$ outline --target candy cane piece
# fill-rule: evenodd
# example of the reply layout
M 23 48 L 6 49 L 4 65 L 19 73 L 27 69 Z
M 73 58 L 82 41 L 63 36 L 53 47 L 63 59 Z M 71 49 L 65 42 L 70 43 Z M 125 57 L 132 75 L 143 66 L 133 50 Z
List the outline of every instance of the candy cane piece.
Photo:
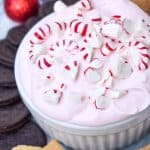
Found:
M 84 60 L 88 62 L 92 62 L 91 61 L 93 54 L 93 48 L 87 47 L 82 47 L 80 50 L 81 55 L 83 59 Z
M 149 52 L 150 48 L 146 47 L 144 44 L 139 41 L 131 41 L 133 42 L 129 42 L 130 52 L 130 54 L 132 58 L 132 60 L 136 68 L 140 70 L 140 71 L 148 69 L 149 66 L 150 56 Z
M 60 90 L 56 89 L 51 89 L 43 93 L 43 96 L 44 100 L 48 102 L 53 105 L 57 105 L 59 102 L 61 98 L 62 94 L 62 92 Z
M 90 0 L 80 0 L 80 2 L 78 4 L 78 8 L 81 10 L 87 10 L 85 11 L 90 10 L 94 7 L 93 6 L 92 1 Z
M 70 28 L 73 32 L 78 33 L 82 36 L 85 36 L 89 34 L 90 33 L 90 29 L 89 24 L 83 22 L 77 19 L 75 19 L 71 21 L 70 24 Z
M 63 70 L 63 74 L 66 78 L 67 77 L 72 80 L 76 80 L 78 75 L 79 69 L 79 63 L 75 60 L 73 61 L 71 61 L 64 65 Z
M 87 37 L 88 45 L 89 47 L 96 48 L 100 48 L 103 42 L 103 39 L 101 35 L 96 33 L 97 32 L 92 32 L 91 34 L 90 32 L 88 39 Z
M 51 34 L 51 27 L 47 24 L 42 25 L 44 26 L 38 27 L 38 29 L 36 29 L 36 30 L 31 37 L 30 42 L 32 44 L 39 44 L 45 41 Z
M 127 59 L 126 61 L 124 58 L 120 57 L 120 54 L 119 56 L 115 58 L 115 63 L 112 63 L 112 67 L 110 69 L 114 77 L 118 78 L 119 79 L 125 79 L 130 77 L 133 71 L 132 72 L 132 68 Z
M 40 55 L 36 61 L 36 65 L 41 69 L 46 69 L 52 67 L 53 63 L 52 60 L 52 56 L 46 55 L 41 55 L 41 57 Z
M 40 55 L 41 55 L 46 53 L 46 49 L 44 45 L 39 44 L 36 44 L 32 45 L 29 51 L 29 58 L 34 64 L 36 60 Z
M 90 12 L 88 15 L 88 19 L 90 19 L 93 24 L 99 24 L 97 25 L 101 24 L 102 20 L 102 18 L 98 10 L 95 9 L 91 11 Z
M 103 25 L 102 30 L 102 34 L 109 37 L 117 39 L 121 36 L 123 30 L 122 26 L 118 25 L 120 24 L 111 23 L 109 24 L 107 24 Z
M 99 83 L 101 85 L 105 87 L 106 88 L 112 88 L 114 79 L 114 77 L 111 70 L 107 69 L 106 69 L 103 74 L 102 77 L 102 78 Z
M 95 70 L 94 69 L 89 67 L 90 68 L 88 68 L 84 71 L 84 75 L 87 82 L 91 83 L 95 83 L 99 81 L 101 78 L 100 74 Z
M 92 60 L 90 64 L 90 67 L 96 69 L 97 69 L 101 68 L 104 64 L 102 61 L 97 58 L 96 58 Z
M 113 47 L 116 45 L 113 45 L 113 44 L 109 42 L 110 43 L 106 42 L 103 46 L 104 47 L 100 48 L 100 51 L 103 56 L 108 56 L 114 52 L 115 50 L 116 52 L 116 47 Z
M 54 7 L 54 12 L 59 13 L 65 10 L 67 7 L 62 1 L 59 0 L 55 2 Z
M 95 108 L 98 109 L 104 110 L 104 109 L 108 108 L 111 102 L 111 99 L 107 97 L 102 95 L 103 96 L 99 96 L 94 103 L 95 104 Z
M 61 35 L 62 33 L 62 32 L 66 31 L 67 27 L 67 23 L 62 21 L 55 21 L 57 22 L 53 22 L 51 25 L 52 31 L 54 35 L 57 34 L 57 35 Z

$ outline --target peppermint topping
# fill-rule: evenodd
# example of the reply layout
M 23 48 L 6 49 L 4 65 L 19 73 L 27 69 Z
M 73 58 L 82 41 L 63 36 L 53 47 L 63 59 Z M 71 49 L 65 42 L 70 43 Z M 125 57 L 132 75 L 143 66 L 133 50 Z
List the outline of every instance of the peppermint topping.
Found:
M 68 93 L 69 100 L 79 105 L 87 96 L 92 101 L 96 109 L 106 109 L 114 101 L 128 94 L 128 89 L 115 89 L 117 81 L 130 79 L 135 71 L 141 72 L 145 75 L 145 70 L 149 68 L 150 62 L 150 25 L 145 21 L 141 21 L 134 22 L 119 15 L 115 14 L 108 18 L 100 14 L 98 9 L 94 9 L 94 6 L 91 0 L 80 0 L 74 8 L 74 16 L 66 21 L 59 19 L 43 25 L 36 28 L 29 42 L 30 47 L 29 52 L 29 59 L 32 63 L 34 65 L 40 69 L 40 72 L 48 71 L 48 74 L 43 73 L 44 83 L 45 85 L 50 87 L 50 89 L 43 93 L 43 98 L 52 104 L 58 104 L 62 97 L 62 91 L 64 100 Z M 89 88 L 89 92 L 92 88 L 92 92 L 88 93 L 74 91 L 73 86 L 79 86 L 82 80 L 85 80 Z M 54 10 L 57 14 L 65 11 L 67 6 L 61 1 L 57 1 L 54 6 Z M 58 73 L 61 78 L 62 80 L 58 77 Z M 92 87 L 96 87 L 95 91 Z
M 61 98 L 62 94 L 62 92 L 56 89 L 52 89 L 50 90 L 49 90 L 43 93 L 43 97 L 45 101 L 49 102 L 49 103 L 54 105 L 58 104 Z

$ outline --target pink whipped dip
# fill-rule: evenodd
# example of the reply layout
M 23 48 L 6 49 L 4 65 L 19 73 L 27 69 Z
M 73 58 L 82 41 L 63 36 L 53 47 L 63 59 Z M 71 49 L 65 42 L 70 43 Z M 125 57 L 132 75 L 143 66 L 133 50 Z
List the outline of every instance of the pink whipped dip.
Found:
M 35 26 L 29 34 L 21 53 L 20 60 L 20 71 L 23 84 L 25 91 L 39 110 L 46 115 L 55 119 L 77 124 L 82 125 L 94 126 L 107 124 L 121 120 L 122 120 L 143 110 L 150 105 L 150 21 L 150 17 L 134 4 L 127 0 L 81 0 L 74 5 L 69 7 L 59 1 L 54 5 L 54 13 L 51 14 Z

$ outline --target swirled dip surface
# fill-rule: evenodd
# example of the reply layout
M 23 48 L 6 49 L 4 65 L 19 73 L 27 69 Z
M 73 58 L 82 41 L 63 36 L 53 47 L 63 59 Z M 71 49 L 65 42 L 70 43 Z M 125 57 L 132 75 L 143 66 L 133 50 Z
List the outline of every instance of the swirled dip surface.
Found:
M 55 12 L 51 14 L 35 26 L 24 41 L 22 51 L 20 57 L 20 71 L 22 81 L 25 91 L 39 110 L 46 115 L 56 119 L 81 125 L 96 126 L 110 123 L 122 120 L 143 110 L 150 105 L 150 17 L 134 4 L 127 0 L 81 0 L 72 6 L 68 7 L 60 1 L 56 2 L 54 8 Z

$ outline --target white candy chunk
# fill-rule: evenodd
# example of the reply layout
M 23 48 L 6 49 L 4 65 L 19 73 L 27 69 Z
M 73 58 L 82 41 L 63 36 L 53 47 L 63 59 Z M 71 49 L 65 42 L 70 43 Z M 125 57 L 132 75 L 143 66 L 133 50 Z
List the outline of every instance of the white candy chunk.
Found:
M 43 92 L 43 96 L 44 100 L 54 105 L 58 104 L 60 100 L 62 93 L 61 91 L 54 89 L 47 91 L 44 93 Z
M 122 27 L 118 24 L 114 24 L 116 23 L 112 24 L 114 23 L 110 24 L 103 25 L 102 32 L 104 35 L 117 39 L 120 37 L 122 31 L 123 31 Z
M 34 44 L 31 48 L 30 52 L 29 53 L 30 60 L 34 63 L 35 63 L 36 59 L 41 55 L 45 54 L 46 50 L 44 46 L 45 45 L 39 44 Z
M 104 87 L 100 87 L 96 89 L 92 91 L 92 92 L 90 96 L 91 97 L 93 101 L 99 98 L 99 96 L 101 96 L 105 94 L 106 88 Z
M 110 88 L 113 86 L 113 77 L 110 76 L 106 81 L 105 79 L 104 85 L 105 87 Z
M 135 22 L 131 21 L 133 20 L 125 19 L 123 22 L 123 26 L 126 31 L 131 34 L 134 33 L 136 26 Z
M 127 94 L 127 91 L 123 90 L 110 90 L 110 89 L 106 92 L 106 96 L 112 99 L 118 99 Z
M 132 75 L 132 70 L 131 66 L 127 61 L 122 58 L 115 58 L 117 59 L 116 64 L 115 63 L 112 67 L 112 71 L 114 75 L 115 76 L 120 79 L 124 79 L 130 77 L 131 73 Z
M 98 82 L 101 78 L 100 74 L 93 69 L 92 68 L 88 68 L 85 72 L 85 76 L 86 80 L 90 83 L 94 83 Z
M 54 12 L 59 13 L 66 9 L 68 7 L 61 1 L 59 0 L 55 2 L 54 7 Z
M 84 98 L 84 97 L 81 93 L 75 92 L 70 92 L 69 95 L 69 100 L 73 102 L 78 104 L 82 102 Z
M 111 102 L 111 99 L 105 96 L 99 96 L 96 100 L 95 104 L 97 109 L 104 109 L 108 108 Z
M 96 59 L 92 60 L 92 62 L 90 63 L 90 67 L 95 69 L 99 69 L 100 68 L 104 65 L 104 63 L 98 59 Z
M 101 36 L 100 35 L 100 34 L 95 33 L 97 32 L 93 32 L 89 35 L 91 36 L 87 39 L 88 41 L 88 46 L 94 48 L 100 48 L 100 47 L 102 44 L 103 40 Z
M 68 62 L 68 64 L 64 65 L 63 71 L 63 75 L 68 78 L 72 80 L 76 80 L 77 79 L 77 75 L 79 71 L 79 63 L 76 61 L 72 61 Z

